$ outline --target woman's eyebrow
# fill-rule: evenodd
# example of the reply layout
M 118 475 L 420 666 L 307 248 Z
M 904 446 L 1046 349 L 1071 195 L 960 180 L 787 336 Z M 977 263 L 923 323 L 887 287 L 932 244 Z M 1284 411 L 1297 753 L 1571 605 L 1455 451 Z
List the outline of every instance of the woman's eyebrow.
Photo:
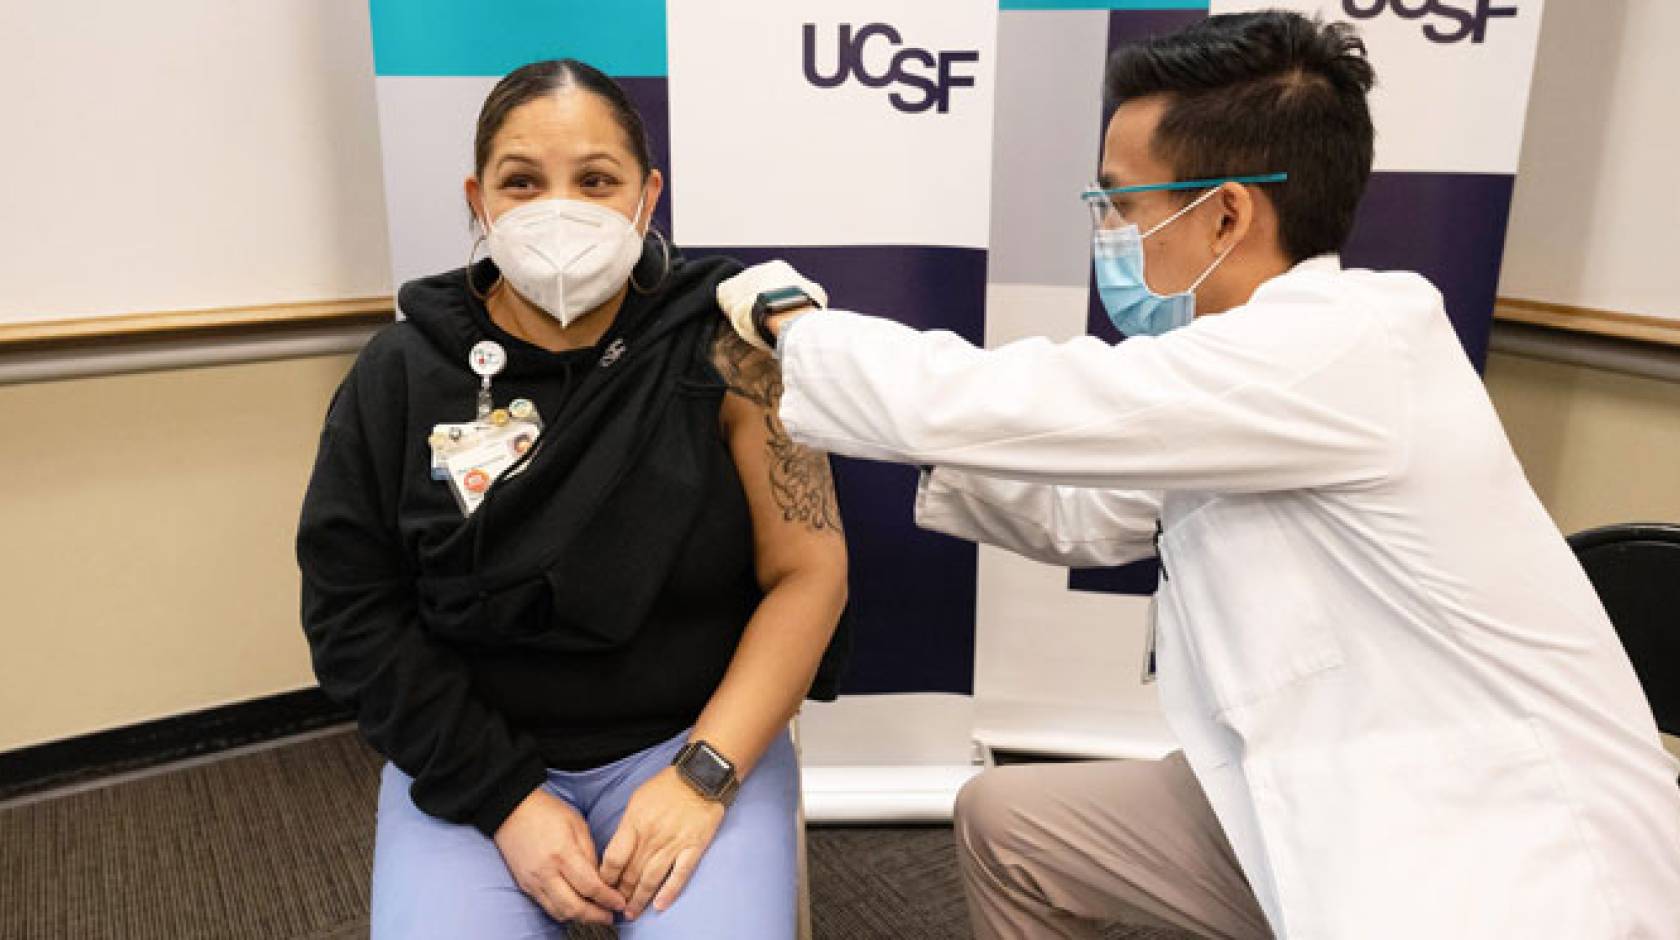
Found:
M 597 160 L 603 160 L 611 163 L 617 166 L 622 166 L 622 162 L 618 157 L 611 153 L 606 151 L 596 151 L 583 155 L 579 161 L 581 163 L 588 163 Z
M 498 169 L 503 165 L 510 162 L 514 162 L 521 163 L 533 168 L 537 169 L 541 168 L 539 163 L 533 159 L 522 154 L 512 153 L 508 153 L 499 158 L 496 165 Z

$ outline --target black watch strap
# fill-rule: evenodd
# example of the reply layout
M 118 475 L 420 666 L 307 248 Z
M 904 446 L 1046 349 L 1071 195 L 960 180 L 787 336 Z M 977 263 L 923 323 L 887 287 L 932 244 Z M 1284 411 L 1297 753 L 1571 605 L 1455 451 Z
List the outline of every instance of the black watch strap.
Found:
M 762 302 L 762 295 L 760 300 L 755 303 L 752 314 L 752 327 L 765 346 L 773 350 L 777 345 L 777 338 L 769 331 L 768 320 L 771 313 L 767 305 Z
M 788 287 L 762 292 L 756 298 L 752 312 L 751 322 L 754 330 L 767 347 L 774 349 L 777 344 L 777 339 L 769 329 L 768 322 L 769 317 L 784 312 L 806 306 L 817 306 L 816 302 L 802 289 L 795 287 Z

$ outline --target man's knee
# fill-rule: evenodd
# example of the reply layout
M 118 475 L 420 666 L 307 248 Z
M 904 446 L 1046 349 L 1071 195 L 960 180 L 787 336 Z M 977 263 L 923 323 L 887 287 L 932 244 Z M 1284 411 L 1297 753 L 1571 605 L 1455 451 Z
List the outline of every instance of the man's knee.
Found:
M 1023 786 L 1027 768 L 994 768 L 985 771 L 968 781 L 957 794 L 954 815 L 954 826 L 961 848 L 967 853 L 988 856 L 1018 828 L 1022 803 L 1031 787 Z

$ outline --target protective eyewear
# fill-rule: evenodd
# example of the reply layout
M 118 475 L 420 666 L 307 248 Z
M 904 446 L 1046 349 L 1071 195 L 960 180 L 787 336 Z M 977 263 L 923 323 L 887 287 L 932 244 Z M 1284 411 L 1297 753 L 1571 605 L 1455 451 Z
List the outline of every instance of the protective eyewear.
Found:
M 1094 227 L 1098 229 L 1114 229 L 1130 224 L 1124 213 L 1115 203 L 1114 196 L 1160 191 L 1180 191 L 1210 189 L 1228 183 L 1237 183 L 1254 185 L 1285 182 L 1289 177 L 1286 172 L 1126 186 L 1111 188 L 1103 188 L 1094 183 L 1080 194 L 1090 212 Z

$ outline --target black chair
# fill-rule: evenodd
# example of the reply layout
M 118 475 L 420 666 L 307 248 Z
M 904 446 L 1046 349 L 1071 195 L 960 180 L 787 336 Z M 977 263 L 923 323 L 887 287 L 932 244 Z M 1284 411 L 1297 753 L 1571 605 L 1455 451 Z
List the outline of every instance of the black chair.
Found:
M 1627 652 L 1653 710 L 1659 728 L 1666 734 L 1680 735 L 1680 524 L 1619 524 L 1587 530 L 1568 537 L 1568 541 L 1593 584 Z

